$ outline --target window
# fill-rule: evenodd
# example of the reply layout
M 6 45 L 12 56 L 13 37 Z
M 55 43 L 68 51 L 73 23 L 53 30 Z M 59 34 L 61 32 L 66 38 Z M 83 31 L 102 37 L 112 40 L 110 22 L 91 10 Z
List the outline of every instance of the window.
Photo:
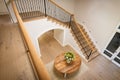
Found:
M 114 36 L 110 42 L 106 49 L 113 53 L 115 52 L 120 45 L 120 33 L 116 32 Z

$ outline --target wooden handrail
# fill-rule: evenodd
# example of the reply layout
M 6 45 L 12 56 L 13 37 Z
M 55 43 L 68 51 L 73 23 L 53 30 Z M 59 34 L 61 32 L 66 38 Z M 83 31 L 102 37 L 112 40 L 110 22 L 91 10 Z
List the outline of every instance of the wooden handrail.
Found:
M 37 52 L 34 47 L 31 40 L 30 39 L 30 38 L 25 28 L 22 20 L 17 10 L 16 6 L 14 2 L 14 0 L 10 0 L 12 5 L 12 7 L 16 16 L 19 26 L 22 32 L 27 45 L 29 50 L 30 54 L 32 60 L 36 70 L 39 78 L 39 80 L 51 80 L 51 79 L 42 61 L 38 55 Z
M 69 12 L 60 6 L 52 0 L 48 0 L 55 5 L 60 8 L 67 13 L 71 15 L 73 14 Z
M 91 44 L 88 40 L 84 34 L 82 30 L 77 23 L 77 20 L 76 22 L 75 18 L 73 14 L 73 20 L 75 23 L 76 27 L 78 27 L 78 28 L 85 39 L 93 52 L 94 50 L 94 49 L 91 45 Z

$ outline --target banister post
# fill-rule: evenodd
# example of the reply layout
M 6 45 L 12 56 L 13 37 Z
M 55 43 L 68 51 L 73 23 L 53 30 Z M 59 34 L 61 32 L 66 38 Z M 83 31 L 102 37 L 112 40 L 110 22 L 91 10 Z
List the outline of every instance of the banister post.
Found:
M 89 58 L 92 54 L 93 51 L 91 50 L 89 55 L 87 56 L 88 58 L 89 60 Z
M 44 0 L 44 6 L 45 14 L 45 18 L 47 16 L 46 9 L 46 0 Z
M 70 28 L 72 20 L 72 17 L 75 15 L 71 14 L 73 15 L 70 15 L 69 27 Z

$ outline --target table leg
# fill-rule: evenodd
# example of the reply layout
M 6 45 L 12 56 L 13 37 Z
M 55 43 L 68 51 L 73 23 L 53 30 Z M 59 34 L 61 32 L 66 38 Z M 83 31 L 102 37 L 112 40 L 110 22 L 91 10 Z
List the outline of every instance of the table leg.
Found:
M 64 78 L 68 77 L 67 76 L 67 73 L 64 73 Z

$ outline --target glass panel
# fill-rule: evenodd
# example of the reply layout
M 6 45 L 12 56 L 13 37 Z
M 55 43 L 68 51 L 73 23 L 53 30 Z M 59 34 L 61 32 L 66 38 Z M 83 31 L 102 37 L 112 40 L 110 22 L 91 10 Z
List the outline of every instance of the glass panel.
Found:
M 117 56 L 120 57 L 120 51 Z
M 114 58 L 115 61 L 120 64 L 120 59 L 116 58 Z
M 114 36 L 109 44 L 106 49 L 112 52 L 113 54 L 115 52 L 120 45 L 120 33 L 116 32 Z
M 104 53 L 105 54 L 109 57 L 111 57 L 113 55 L 111 54 L 105 50 Z
M 120 28 L 120 24 L 118 28 L 119 30 Z

